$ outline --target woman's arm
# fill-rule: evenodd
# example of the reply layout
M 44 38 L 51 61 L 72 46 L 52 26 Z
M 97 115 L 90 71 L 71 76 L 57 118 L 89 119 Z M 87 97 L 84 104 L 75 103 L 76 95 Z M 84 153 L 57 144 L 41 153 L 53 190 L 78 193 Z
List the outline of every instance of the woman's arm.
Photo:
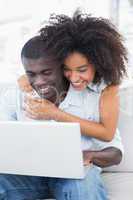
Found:
M 104 90 L 101 96 L 99 109 L 100 115 L 100 123 L 90 121 L 82 119 L 73 115 L 67 113 L 61 110 L 56 111 L 54 116 L 54 112 L 53 114 L 53 118 L 58 121 L 69 122 L 76 122 L 80 123 L 81 130 L 82 134 L 89 136 L 94 137 L 98 139 L 106 141 L 110 141 L 112 140 L 116 130 L 118 120 L 119 110 L 119 103 L 118 86 L 110 86 Z
M 27 92 L 31 92 L 33 89 L 30 84 L 26 75 L 25 74 L 21 76 L 20 76 L 18 80 L 17 79 L 19 87 L 22 91 Z
M 62 122 L 75 122 L 80 123 L 81 131 L 81 133 L 87 136 L 94 137 L 101 140 L 106 141 L 111 141 L 114 136 L 116 129 L 118 120 L 119 108 L 118 86 L 110 86 L 104 90 L 101 96 L 100 101 L 99 111 L 100 113 L 100 122 L 95 122 L 89 121 L 65 112 L 58 108 L 50 102 L 47 100 L 38 100 L 28 99 L 26 108 L 25 108 L 27 112 L 27 116 L 34 119 L 51 119 Z

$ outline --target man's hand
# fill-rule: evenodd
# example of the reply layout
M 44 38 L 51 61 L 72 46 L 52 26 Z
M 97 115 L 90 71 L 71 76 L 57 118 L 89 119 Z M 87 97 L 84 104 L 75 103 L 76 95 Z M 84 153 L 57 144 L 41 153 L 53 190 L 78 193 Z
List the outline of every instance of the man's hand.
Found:
M 97 151 L 83 151 L 83 153 L 84 165 L 88 165 L 92 162 L 93 164 L 98 166 L 101 167 L 108 167 L 114 165 L 116 165 L 120 163 L 122 159 L 122 154 L 120 150 L 118 148 L 114 147 L 108 147 L 101 150 Z

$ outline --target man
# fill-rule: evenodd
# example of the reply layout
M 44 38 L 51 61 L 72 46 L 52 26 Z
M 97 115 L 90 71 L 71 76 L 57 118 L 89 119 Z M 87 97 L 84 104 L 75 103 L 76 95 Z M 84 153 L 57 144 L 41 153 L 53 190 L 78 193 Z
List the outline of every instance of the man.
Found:
M 25 176 L 15 175 L 0 175 L 0 200 L 28 200 L 50 198 L 56 198 L 56 200 L 83 200 L 87 199 L 91 200 L 102 199 L 102 200 L 107 199 L 106 192 L 103 185 L 102 181 L 100 177 L 100 168 L 96 166 L 104 167 L 120 163 L 122 155 L 121 152 L 122 150 L 121 145 L 109 143 L 104 150 L 104 144 L 102 150 L 92 152 L 90 148 L 89 151 L 84 151 L 85 165 L 89 164 L 90 160 L 95 166 L 87 171 L 86 177 L 82 180 L 62 179 L 58 178 L 38 177 Z M 61 66 L 61 58 L 58 57 L 58 53 L 54 52 L 49 40 L 44 40 L 41 35 L 40 35 L 33 38 L 27 42 L 24 46 L 22 50 L 21 56 L 25 71 L 30 81 L 31 86 L 38 94 L 42 98 L 47 99 L 54 103 L 58 106 L 63 99 L 68 89 L 68 85 L 67 81 L 63 78 L 63 72 Z M 0 116 L 1 120 L 20 120 L 21 118 L 22 110 L 20 109 L 18 88 L 17 87 L 11 90 L 9 89 L 5 96 L 1 101 L 0 112 Z M 11 99 L 12 101 L 10 105 Z

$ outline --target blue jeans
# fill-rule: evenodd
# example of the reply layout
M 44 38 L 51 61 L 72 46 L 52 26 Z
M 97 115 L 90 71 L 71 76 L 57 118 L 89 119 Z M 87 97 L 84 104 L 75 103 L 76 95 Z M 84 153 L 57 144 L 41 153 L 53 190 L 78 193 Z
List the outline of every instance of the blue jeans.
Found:
M 38 200 L 48 198 L 54 198 L 57 200 L 107 200 L 107 194 L 102 182 L 100 175 L 100 170 L 95 166 L 88 170 L 86 175 L 84 179 L 77 180 L 75 179 L 54 178 L 40 177 L 27 176 L 15 175 L 10 175 L 0 174 L 0 200 Z

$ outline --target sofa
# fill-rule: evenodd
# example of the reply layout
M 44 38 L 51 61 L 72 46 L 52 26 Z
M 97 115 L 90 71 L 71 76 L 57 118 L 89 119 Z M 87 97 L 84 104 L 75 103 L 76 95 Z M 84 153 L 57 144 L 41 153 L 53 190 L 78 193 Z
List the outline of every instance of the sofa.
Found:
M 133 156 L 132 152 L 133 148 L 133 120 L 133 80 L 125 80 L 121 86 L 120 91 L 120 114 L 118 126 L 121 133 L 122 140 L 124 147 L 124 156 L 121 163 L 116 166 L 105 168 L 102 174 L 104 181 L 108 191 L 109 196 L 109 200 L 133 200 L 133 159 L 132 161 Z
M 125 113 L 126 112 L 121 112 L 119 122 L 119 128 L 121 132 L 122 139 L 124 146 L 125 151 L 123 159 L 121 163 L 117 166 L 110 167 L 106 168 L 102 174 L 104 181 L 108 191 L 109 199 L 110 200 L 133 200 L 133 152 L 132 154 L 133 146 L 133 116 L 130 116 Z
M 120 90 L 120 114 L 118 126 L 121 133 L 122 139 L 124 146 L 125 151 L 124 156 L 122 161 L 119 165 L 111 167 L 105 168 L 103 171 L 102 176 L 108 191 L 108 199 L 111 200 L 133 200 L 133 158 L 132 153 L 133 147 L 132 149 L 133 143 L 133 80 L 127 80 L 121 85 Z M 10 84 L 8 83 L 0 83 L 0 95 L 2 94 L 1 89 L 3 89 L 4 85 Z

